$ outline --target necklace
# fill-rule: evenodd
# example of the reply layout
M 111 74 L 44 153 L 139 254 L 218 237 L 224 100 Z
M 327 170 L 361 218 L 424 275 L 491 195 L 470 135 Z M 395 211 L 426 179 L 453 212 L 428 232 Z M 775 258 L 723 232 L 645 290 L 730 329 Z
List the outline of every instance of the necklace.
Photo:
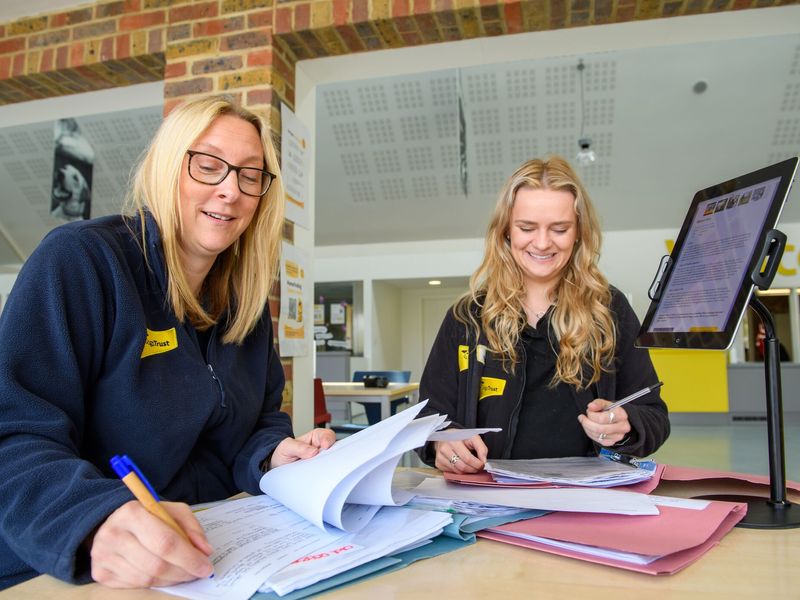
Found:
M 536 311 L 526 305 L 525 305 L 528 310 L 535 315 L 535 316 L 537 320 L 542 318 L 548 311 L 551 305 L 549 305 L 542 310 L 540 311 Z

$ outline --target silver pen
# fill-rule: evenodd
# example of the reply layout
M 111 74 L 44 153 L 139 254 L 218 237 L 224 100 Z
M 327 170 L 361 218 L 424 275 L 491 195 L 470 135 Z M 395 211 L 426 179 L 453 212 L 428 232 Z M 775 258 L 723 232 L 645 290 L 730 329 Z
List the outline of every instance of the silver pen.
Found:
M 652 386 L 649 386 L 631 394 L 613 403 L 605 408 L 602 412 L 607 412 L 617 408 L 626 404 L 655 390 L 662 386 L 663 382 L 660 381 Z

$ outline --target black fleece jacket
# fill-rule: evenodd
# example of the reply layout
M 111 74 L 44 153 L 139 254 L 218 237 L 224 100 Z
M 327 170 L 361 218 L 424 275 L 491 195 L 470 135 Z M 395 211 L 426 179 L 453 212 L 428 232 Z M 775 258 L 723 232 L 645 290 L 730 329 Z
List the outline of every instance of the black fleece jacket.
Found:
M 445 317 L 429 356 L 420 384 L 420 398 L 429 400 L 420 415 L 446 413 L 453 422 L 452 427 L 501 427 L 502 431 L 483 435 L 490 459 L 509 458 L 514 440 L 525 386 L 525 366 L 518 364 L 513 375 L 505 371 L 500 357 L 490 351 L 483 331 L 476 343 L 474 332 L 457 320 L 451 308 Z M 596 397 L 613 401 L 657 382 L 658 378 L 647 350 L 635 347 L 633 343 L 641 325 L 622 292 L 612 287 L 611 311 L 616 323 L 617 341 L 611 372 L 604 372 L 597 383 L 580 391 L 570 385 L 573 398 L 580 412 L 585 413 L 587 405 Z M 633 431 L 621 444 L 613 447 L 615 451 L 636 456 L 646 456 L 657 450 L 669 436 L 670 428 L 667 408 L 657 389 L 625 406 Z M 418 451 L 423 461 L 432 465 L 436 457 L 431 443 Z M 517 348 L 519 356 L 526 357 L 521 343 Z

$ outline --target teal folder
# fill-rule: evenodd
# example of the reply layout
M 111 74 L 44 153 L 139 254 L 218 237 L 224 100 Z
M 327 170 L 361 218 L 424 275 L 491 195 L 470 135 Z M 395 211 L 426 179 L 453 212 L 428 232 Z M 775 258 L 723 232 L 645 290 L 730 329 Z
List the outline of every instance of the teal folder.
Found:
M 485 528 L 492 527 L 545 515 L 549 511 L 529 510 L 509 516 L 495 517 L 483 519 L 465 526 L 463 522 L 468 516 L 461 514 L 453 514 L 453 523 L 447 526 L 442 534 L 432 539 L 431 543 L 394 555 L 379 558 L 280 597 L 273 592 L 267 594 L 258 593 L 253 596 L 252 600 L 299 600 L 343 586 L 349 585 L 403 568 L 416 561 L 429 558 L 468 546 L 476 541 L 475 531 Z
M 405 567 L 415 561 L 433 557 L 448 552 L 469 546 L 475 542 L 474 535 L 470 541 L 439 535 L 428 544 L 397 554 L 377 559 L 283 596 L 279 596 L 273 592 L 268 594 L 258 593 L 253 596 L 251 600 L 299 600 L 305 598 L 340 587 L 357 583 L 378 575 L 382 575 Z

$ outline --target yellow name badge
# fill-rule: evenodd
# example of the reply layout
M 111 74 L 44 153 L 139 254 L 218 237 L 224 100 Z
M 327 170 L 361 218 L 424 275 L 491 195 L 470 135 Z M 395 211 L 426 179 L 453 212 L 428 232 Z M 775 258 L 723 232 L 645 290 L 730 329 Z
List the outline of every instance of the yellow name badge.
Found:
M 482 377 L 481 380 L 479 400 L 482 400 L 487 397 L 494 396 L 499 396 L 503 394 L 506 383 L 506 381 L 502 379 L 489 377 Z
M 468 369 L 469 357 L 469 347 L 466 345 L 459 345 L 458 350 L 458 361 L 459 371 L 463 371 Z
M 174 327 L 170 329 L 162 331 L 154 331 L 147 328 L 147 337 L 141 354 L 141 358 L 157 354 L 168 352 L 178 347 L 176 331 Z

